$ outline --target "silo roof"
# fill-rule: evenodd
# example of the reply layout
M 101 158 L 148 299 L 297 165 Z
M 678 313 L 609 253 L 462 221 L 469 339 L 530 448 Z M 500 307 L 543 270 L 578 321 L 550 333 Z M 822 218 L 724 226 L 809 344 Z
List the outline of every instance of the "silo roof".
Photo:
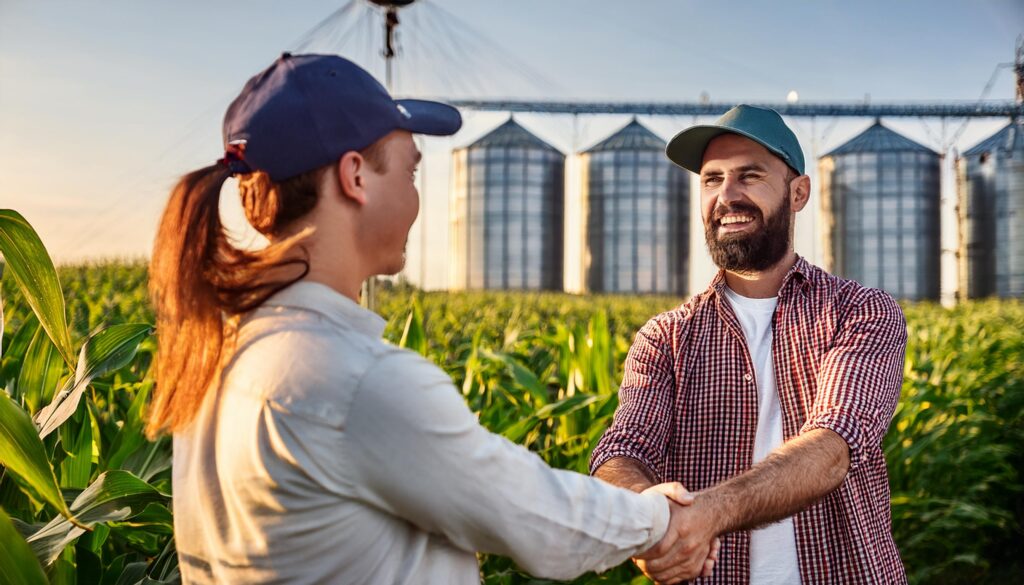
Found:
M 664 151 L 667 143 L 641 124 L 634 118 L 631 122 L 617 132 L 583 152 L 588 153 L 592 152 L 626 150 L 651 150 Z
M 860 134 L 825 155 L 829 156 L 859 153 L 904 152 L 917 152 L 926 153 L 938 156 L 936 152 L 883 126 L 880 121 L 876 121 L 873 125 Z
M 1024 151 L 1024 118 L 1013 122 L 973 147 L 964 152 L 962 156 L 972 156 L 981 154 L 985 152 L 1000 151 L 1004 152 L 1015 151 Z
M 518 147 L 551 150 L 562 154 L 559 150 L 539 138 L 517 123 L 512 117 L 506 122 L 466 147 L 467 148 L 500 147 Z

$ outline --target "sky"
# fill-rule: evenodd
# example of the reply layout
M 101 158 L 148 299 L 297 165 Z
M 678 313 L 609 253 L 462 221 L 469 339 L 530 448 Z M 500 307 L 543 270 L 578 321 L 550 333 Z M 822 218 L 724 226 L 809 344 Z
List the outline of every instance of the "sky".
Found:
M 1013 72 L 996 66 L 1012 61 L 1017 36 L 1024 33 L 1024 3 L 1017 0 L 933 1 L 755 1 L 422 0 L 402 11 L 393 87 L 395 95 L 443 98 L 514 98 L 596 101 L 698 101 L 704 94 L 714 101 L 784 102 L 791 90 L 804 102 L 904 102 L 977 101 L 994 75 L 988 99 L 1013 99 Z M 225 108 L 246 80 L 287 49 L 342 53 L 383 79 L 380 13 L 363 0 L 346 9 L 349 0 L 288 2 L 256 0 L 243 3 L 126 1 L 0 0 L 0 207 L 17 209 L 34 225 L 57 262 L 148 255 L 156 224 L 176 178 L 221 157 L 220 125 Z M 451 148 L 465 146 L 508 118 L 502 113 L 464 112 L 465 126 L 455 137 L 424 140 L 423 212 L 410 237 L 407 277 L 432 289 L 445 286 L 448 272 L 448 188 Z M 946 155 L 944 247 L 954 248 L 952 157 L 999 129 L 1006 120 L 883 119 L 889 127 Z M 516 120 L 567 154 L 568 203 L 575 205 L 576 152 L 604 138 L 630 120 L 622 116 L 558 116 L 522 114 Z M 874 121 L 866 119 L 790 118 L 810 162 L 860 132 Z M 815 202 L 798 219 L 796 250 L 816 262 L 821 259 Z M 712 271 L 699 230 L 693 228 L 691 290 L 703 289 Z M 688 117 L 641 117 L 640 121 L 666 139 L 687 126 L 711 120 Z M 242 241 L 253 241 L 239 217 L 237 198 L 229 181 L 222 201 L 226 220 Z M 567 288 L 579 287 L 579 246 L 569 225 L 567 253 Z M 956 279 L 947 269 L 944 286 Z

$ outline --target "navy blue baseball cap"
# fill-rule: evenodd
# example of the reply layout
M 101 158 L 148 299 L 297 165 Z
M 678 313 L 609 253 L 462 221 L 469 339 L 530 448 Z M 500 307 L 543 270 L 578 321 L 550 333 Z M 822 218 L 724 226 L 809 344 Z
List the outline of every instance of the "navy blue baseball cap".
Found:
M 684 130 L 671 139 L 666 148 L 666 154 L 671 161 L 684 168 L 698 174 L 703 164 L 704 153 L 711 140 L 725 133 L 737 134 L 759 143 L 802 176 L 805 170 L 804 156 L 796 136 L 775 110 L 742 104 L 731 109 L 710 125 L 697 125 Z
M 285 53 L 268 68 L 251 78 L 226 111 L 223 126 L 224 145 L 233 170 L 243 172 L 255 170 L 264 171 L 275 181 L 280 181 L 337 161 L 345 152 L 362 150 L 394 130 L 433 135 L 452 135 L 460 129 L 463 120 L 457 109 L 444 103 L 409 99 L 395 100 L 375 78 L 356 64 L 337 55 Z

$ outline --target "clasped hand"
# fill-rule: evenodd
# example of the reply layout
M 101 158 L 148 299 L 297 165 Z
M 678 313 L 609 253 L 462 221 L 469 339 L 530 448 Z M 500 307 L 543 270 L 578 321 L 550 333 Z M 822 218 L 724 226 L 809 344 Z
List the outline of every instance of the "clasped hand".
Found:
M 678 481 L 649 487 L 644 493 L 652 492 L 664 495 L 669 499 L 670 515 L 669 525 L 663 538 L 657 545 L 634 558 L 635 563 L 647 576 L 658 584 L 674 584 L 700 576 L 709 576 L 718 557 L 720 541 L 715 534 L 710 519 L 697 507 L 693 506 L 695 499 Z

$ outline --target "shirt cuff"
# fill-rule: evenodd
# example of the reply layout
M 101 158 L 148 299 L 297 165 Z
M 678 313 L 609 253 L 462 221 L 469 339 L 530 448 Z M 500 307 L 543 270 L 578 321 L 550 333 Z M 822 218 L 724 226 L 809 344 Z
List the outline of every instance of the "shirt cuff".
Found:
M 652 493 L 640 494 L 649 500 L 653 515 L 652 530 L 648 539 L 638 554 L 645 552 L 659 543 L 665 535 L 667 531 L 670 518 L 669 498 L 659 493 Z
M 834 432 L 844 439 L 850 450 L 850 461 L 849 472 L 853 472 L 861 463 L 867 459 L 867 453 L 863 446 L 863 435 L 860 424 L 853 415 L 843 415 L 833 412 L 826 412 L 806 421 L 799 434 L 802 434 L 815 429 L 827 429 Z

